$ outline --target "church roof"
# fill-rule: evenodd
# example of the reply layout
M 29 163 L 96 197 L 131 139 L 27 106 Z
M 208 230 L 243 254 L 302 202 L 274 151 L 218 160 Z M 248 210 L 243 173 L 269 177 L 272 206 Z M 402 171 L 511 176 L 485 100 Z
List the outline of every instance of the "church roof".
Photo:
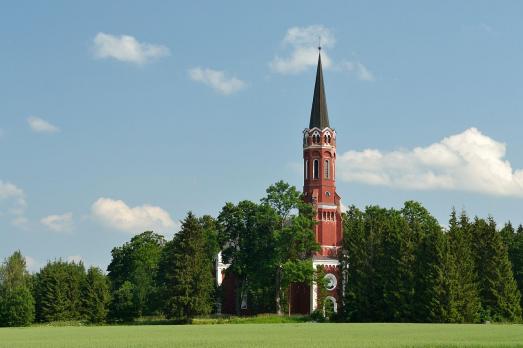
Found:
M 321 53 L 319 53 L 316 77 L 310 120 L 309 129 L 316 127 L 322 129 L 326 127 L 330 127 L 329 123 L 327 105 L 325 93 L 321 60 Z

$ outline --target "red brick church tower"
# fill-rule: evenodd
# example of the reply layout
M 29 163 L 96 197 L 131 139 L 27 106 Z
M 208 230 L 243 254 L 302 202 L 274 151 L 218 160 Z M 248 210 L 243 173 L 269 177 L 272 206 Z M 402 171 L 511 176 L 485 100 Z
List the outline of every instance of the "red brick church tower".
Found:
M 304 185 L 303 192 L 305 201 L 313 204 L 317 213 L 316 218 L 317 222 L 315 233 L 316 240 L 320 245 L 321 249 L 313 258 L 313 268 L 322 266 L 326 272 L 326 290 L 321 292 L 317 284 L 296 283 L 292 285 L 292 313 L 308 314 L 317 309 L 324 310 L 327 305 L 331 305 L 336 313 L 338 305 L 338 295 L 341 284 L 339 273 L 338 251 L 341 245 L 342 229 L 340 196 L 336 193 L 335 175 L 336 163 L 336 131 L 330 127 L 328 115 L 320 53 L 318 62 L 309 127 L 303 131 Z M 222 263 L 221 254 L 219 254 L 216 263 L 216 278 L 218 287 L 224 282 L 224 290 L 223 313 L 235 313 L 235 302 L 234 277 L 225 277 L 225 271 L 230 265 Z M 244 309 L 244 300 L 242 300 L 242 309 Z M 245 298 L 245 309 L 247 309 L 247 303 Z M 320 293 L 325 296 L 320 297 Z
M 305 200 L 313 204 L 317 213 L 317 222 L 315 234 L 316 240 L 320 245 L 321 249 L 313 258 L 313 267 L 323 266 L 327 273 L 327 298 L 319 300 L 317 286 L 313 284 L 310 294 L 310 311 L 324 306 L 326 301 L 331 301 L 335 311 L 337 310 L 338 288 L 341 284 L 338 273 L 338 250 L 341 246 L 342 232 L 342 227 L 340 203 L 340 197 L 336 191 L 336 131 L 330 126 L 329 121 L 321 61 L 321 47 L 319 53 L 312 106 L 309 125 L 303 132 L 304 185 L 303 190 Z

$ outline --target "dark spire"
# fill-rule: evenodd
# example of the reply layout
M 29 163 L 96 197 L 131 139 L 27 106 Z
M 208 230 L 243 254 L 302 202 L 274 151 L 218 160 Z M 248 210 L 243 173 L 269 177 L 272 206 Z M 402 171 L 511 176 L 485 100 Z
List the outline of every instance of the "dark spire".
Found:
M 330 127 L 329 124 L 327 105 L 324 87 L 322 68 L 321 59 L 321 52 L 319 55 L 317 69 L 312 106 L 310 120 L 309 129 L 316 127 L 322 129 L 326 127 Z M 321 51 L 321 46 L 317 48 Z

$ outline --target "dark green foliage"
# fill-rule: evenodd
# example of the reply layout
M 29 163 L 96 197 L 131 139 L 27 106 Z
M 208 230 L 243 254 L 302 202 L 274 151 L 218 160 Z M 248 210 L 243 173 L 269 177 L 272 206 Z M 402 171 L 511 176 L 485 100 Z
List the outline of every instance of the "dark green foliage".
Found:
M 463 211 L 458 222 L 455 210 L 452 210 L 447 237 L 447 264 L 449 264 L 447 271 L 447 279 L 449 283 L 448 293 L 450 297 L 446 310 L 448 319 L 446 321 L 461 323 L 466 322 L 471 323 L 479 321 L 479 317 L 481 305 L 479 294 L 477 274 L 475 267 L 475 258 L 473 254 L 471 242 L 472 229 L 469 220 Z
M 83 305 L 86 318 L 89 322 L 96 323 L 104 322 L 107 316 L 110 299 L 109 283 L 107 278 L 98 267 L 90 267 L 87 272 L 85 285 L 83 291 Z
M 112 258 L 110 265 L 108 267 L 108 276 L 110 280 L 111 290 L 114 292 L 120 289 L 125 282 L 131 282 L 133 291 L 133 300 L 135 308 L 132 312 L 136 314 L 137 317 L 141 315 L 151 315 L 158 312 L 160 305 L 159 298 L 155 282 L 159 259 L 165 242 L 163 236 L 154 233 L 149 230 L 133 237 L 130 242 L 125 243 L 123 246 L 114 248 L 111 252 Z M 117 312 L 111 310 L 111 317 L 114 319 L 125 319 Z M 114 309 L 120 306 L 113 306 Z
M 34 303 L 34 299 L 31 290 L 30 277 L 26 269 L 26 262 L 20 251 L 15 251 L 0 267 L 0 326 L 28 326 L 33 322 L 35 314 Z
M 448 301 L 445 284 L 445 242 L 442 230 L 436 219 L 420 204 L 410 201 L 405 203 L 404 208 L 400 211 L 409 228 L 405 232 L 408 238 L 403 238 L 403 255 L 408 255 L 403 260 L 404 274 L 413 274 L 409 280 L 407 293 L 414 292 L 406 298 L 409 309 L 402 317 L 411 321 L 428 322 L 445 322 L 447 314 L 442 308 L 442 304 Z M 409 319 L 407 313 L 412 314 Z
M 295 187 L 280 181 L 266 189 L 267 196 L 262 199 L 262 205 L 270 208 L 276 213 L 266 212 L 270 218 L 277 218 L 276 224 L 277 228 L 272 233 L 274 249 L 272 253 L 274 258 L 272 263 L 276 266 L 275 279 L 275 307 L 277 314 L 281 313 L 281 297 L 290 293 L 290 284 L 302 282 L 308 283 L 312 282 L 313 271 L 307 272 L 304 266 L 310 265 L 310 260 L 314 252 L 319 250 L 319 246 L 315 240 L 314 232 L 315 222 L 314 217 L 315 213 L 312 206 L 304 202 L 299 191 Z M 289 315 L 291 313 L 290 298 L 287 299 Z
M 402 210 L 384 209 L 374 206 L 369 207 L 363 212 L 352 206 L 344 216 L 344 239 L 340 260 L 341 266 L 347 280 L 341 316 L 350 321 L 441 322 L 448 320 L 448 312 L 452 304 L 447 277 L 451 265 L 447 257 L 447 245 L 442 229 L 434 217 L 417 202 L 406 202 Z
M 517 231 L 515 231 L 511 223 L 509 221 L 503 228 L 500 232 L 502 238 L 508 250 L 509 260 L 511 261 L 512 269 L 519 291 L 521 295 L 520 305 L 523 309 L 523 226 L 521 225 L 518 226 Z
M 261 205 L 248 201 L 243 201 L 235 205 L 229 202 L 224 206 L 218 218 L 219 230 L 219 240 L 222 247 L 222 261 L 231 265 L 227 270 L 228 274 L 234 275 L 238 281 L 236 304 L 236 310 L 239 315 L 240 309 L 241 293 L 249 298 L 249 309 L 255 312 L 269 312 L 274 310 L 274 297 L 275 291 L 274 278 L 277 267 L 274 254 L 275 244 L 273 231 L 279 227 L 277 216 L 273 209 L 266 205 Z
M 478 276 L 479 292 L 482 305 L 482 320 L 507 321 L 512 321 L 521 319 L 520 295 L 512 271 L 512 267 L 509 260 L 507 248 L 503 241 L 501 234 L 496 231 L 496 226 L 494 221 L 491 217 L 487 220 L 476 218 L 472 226 L 473 231 L 472 236 L 472 249 L 475 257 L 476 271 Z
M 343 316 L 346 320 L 359 321 L 468 322 L 477 322 L 481 320 L 516 321 L 521 317 L 520 296 L 516 283 L 521 260 L 517 242 L 519 238 L 509 223 L 498 233 L 493 219 L 486 220 L 476 218 L 472 225 L 464 212 L 458 219 L 454 210 L 451 215 L 448 233 L 444 234 L 436 220 L 418 203 L 408 201 L 400 212 L 369 206 L 363 213 L 352 206 L 344 217 L 344 239 L 340 262 L 347 281 L 345 290 Z
M 14 288 L 2 291 L 0 295 L 0 326 L 28 326 L 33 322 L 35 313 L 34 304 L 34 299 L 28 286 L 16 286 Z
M 209 215 L 205 215 L 199 218 L 199 222 L 202 227 L 205 240 L 205 249 L 207 256 L 209 260 L 213 261 L 220 250 L 220 245 L 218 239 L 218 223 L 216 219 Z
M 82 263 L 66 262 L 58 259 L 58 261 L 48 262 L 46 266 L 40 270 L 36 277 L 35 291 L 36 309 L 36 317 L 38 321 L 45 322 L 57 321 L 78 320 L 84 319 L 83 311 L 82 290 L 85 286 L 86 276 L 85 269 Z
M 407 230 L 407 224 L 398 211 L 388 210 L 374 206 L 367 207 L 364 213 L 352 206 L 344 217 L 344 241 L 340 261 L 347 278 L 342 316 L 351 321 L 401 321 L 404 315 L 410 315 L 411 306 L 409 296 L 413 295 L 412 283 L 414 278 L 406 266 L 413 257 L 412 247 L 408 244 L 411 240 L 401 241 L 402 232 Z
M 519 291 L 521 295 L 520 305 L 523 309 L 523 226 L 519 224 L 519 226 L 512 242 L 509 247 L 509 257 L 511 261 L 512 265 L 513 274 L 518 286 Z
M 218 218 L 219 228 L 219 240 L 222 247 L 222 260 L 231 265 L 226 271 L 234 275 L 238 281 L 237 297 L 237 310 L 239 314 L 240 294 L 247 295 L 249 310 L 253 313 L 275 311 L 282 314 L 283 301 L 288 294 L 289 285 L 294 282 L 310 282 L 312 278 L 312 266 L 309 273 L 303 266 L 308 262 L 309 266 L 312 253 L 319 249 L 314 236 L 314 212 L 311 205 L 305 204 L 296 188 L 280 181 L 268 188 L 266 197 L 258 204 L 245 200 L 235 205 L 229 202 L 224 206 Z
M 214 281 L 212 277 L 212 261 L 209 256 L 208 234 L 205 230 L 206 223 L 197 219 L 190 211 L 183 221 L 181 230 L 175 235 L 173 240 L 167 243 L 161 256 L 160 267 L 158 278 L 161 285 L 161 293 L 164 300 L 164 312 L 168 318 L 190 319 L 195 316 L 209 314 L 214 303 L 212 296 L 214 292 Z
M 135 299 L 134 297 L 136 293 L 134 286 L 130 281 L 125 281 L 117 290 L 112 292 L 112 300 L 110 303 L 110 308 L 109 315 L 112 320 L 127 322 L 131 321 L 139 316 L 135 303 Z

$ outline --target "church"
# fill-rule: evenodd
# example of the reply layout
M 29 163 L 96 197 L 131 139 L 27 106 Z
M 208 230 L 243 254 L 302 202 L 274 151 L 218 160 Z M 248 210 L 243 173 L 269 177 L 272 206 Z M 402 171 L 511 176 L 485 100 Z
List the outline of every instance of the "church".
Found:
M 327 305 L 337 311 L 341 281 L 338 258 L 338 251 L 341 246 L 342 234 L 341 208 L 340 197 L 336 191 L 336 131 L 330 127 L 321 60 L 321 47 L 319 50 L 316 77 L 309 126 L 303 130 L 303 174 L 304 178 L 303 195 L 306 202 L 310 203 L 315 207 L 317 223 L 315 229 L 316 242 L 320 245 L 320 251 L 315 254 L 312 261 L 314 268 L 322 266 L 325 272 L 325 289 L 318 289 L 319 284 L 292 284 L 292 314 L 309 314 L 317 309 L 322 310 Z M 231 314 L 235 313 L 234 296 L 233 287 L 225 276 L 225 271 L 229 265 L 223 263 L 219 254 L 216 263 L 216 280 L 218 286 L 222 285 L 224 292 L 223 302 L 218 312 Z M 248 310 L 248 299 L 242 297 L 241 304 L 242 310 Z M 323 294 L 320 300 L 320 290 Z

